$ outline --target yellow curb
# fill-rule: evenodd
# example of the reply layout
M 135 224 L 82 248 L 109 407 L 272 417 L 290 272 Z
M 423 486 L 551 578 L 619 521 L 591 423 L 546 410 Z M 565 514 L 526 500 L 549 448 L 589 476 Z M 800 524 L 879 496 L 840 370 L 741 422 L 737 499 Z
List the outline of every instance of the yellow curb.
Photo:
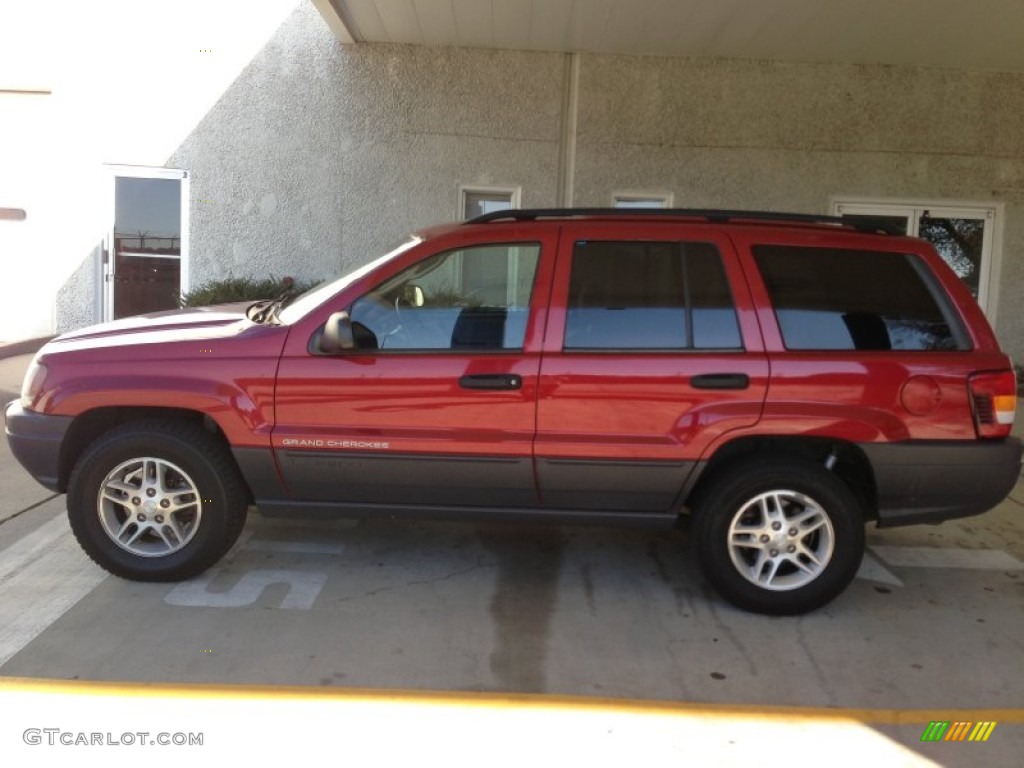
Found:
M 85 696 L 189 698 L 212 698 L 279 701 L 300 700 L 451 706 L 480 708 L 601 710 L 640 715 L 717 716 L 745 719 L 777 719 L 792 723 L 797 720 L 853 721 L 873 725 L 902 725 L 944 721 L 995 721 L 1001 724 L 1024 724 L 1024 708 L 990 708 L 974 709 L 952 708 L 899 709 L 838 708 L 658 701 L 544 694 L 441 691 L 295 686 L 160 683 L 67 680 L 7 677 L 0 679 L 0 692 Z

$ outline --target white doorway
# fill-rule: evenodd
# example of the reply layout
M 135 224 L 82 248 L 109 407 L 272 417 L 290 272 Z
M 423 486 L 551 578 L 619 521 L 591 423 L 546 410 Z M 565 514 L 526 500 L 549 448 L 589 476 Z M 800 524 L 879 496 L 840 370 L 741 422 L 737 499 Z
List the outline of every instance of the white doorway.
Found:
M 111 173 L 111 190 L 113 213 L 113 225 L 107 236 L 103 251 L 103 319 L 107 320 L 177 308 L 181 292 L 188 288 L 188 238 L 189 178 L 185 170 L 128 166 L 109 166 Z

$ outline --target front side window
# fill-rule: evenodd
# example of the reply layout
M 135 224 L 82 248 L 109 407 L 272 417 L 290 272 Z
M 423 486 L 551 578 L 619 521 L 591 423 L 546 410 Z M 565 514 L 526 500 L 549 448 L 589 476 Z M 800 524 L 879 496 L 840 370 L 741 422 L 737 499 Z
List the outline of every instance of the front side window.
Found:
M 786 348 L 793 350 L 945 350 L 958 348 L 954 322 L 943 309 L 936 297 L 940 289 L 918 258 L 908 254 L 809 247 L 777 246 L 755 246 L 753 252 L 772 301 Z
M 648 350 L 737 349 L 742 346 L 735 310 L 719 253 L 713 245 L 706 243 L 654 242 L 606 242 L 580 241 L 574 248 L 569 290 L 564 345 L 566 350 Z
M 493 351 L 521 349 L 523 345 L 533 284 L 540 252 L 539 243 L 518 243 L 479 246 L 443 252 L 429 257 L 406 269 L 355 301 L 350 310 L 356 347 L 360 349 L 406 351 L 426 350 Z

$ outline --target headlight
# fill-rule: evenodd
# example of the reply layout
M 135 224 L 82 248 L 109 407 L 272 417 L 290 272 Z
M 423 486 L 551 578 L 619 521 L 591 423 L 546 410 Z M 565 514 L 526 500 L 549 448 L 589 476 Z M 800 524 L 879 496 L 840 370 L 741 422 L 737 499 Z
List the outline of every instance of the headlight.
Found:
M 47 367 L 33 359 L 25 375 L 22 386 L 20 398 L 21 407 L 31 411 L 37 401 L 42 389 L 43 384 L 47 374 Z

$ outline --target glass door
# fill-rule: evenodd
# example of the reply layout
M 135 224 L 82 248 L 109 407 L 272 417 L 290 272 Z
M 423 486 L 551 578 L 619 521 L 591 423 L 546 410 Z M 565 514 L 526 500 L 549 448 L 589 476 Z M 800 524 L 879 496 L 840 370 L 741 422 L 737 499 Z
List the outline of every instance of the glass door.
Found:
M 964 282 L 982 307 L 986 308 L 992 234 L 992 217 L 990 213 L 967 209 L 937 208 L 923 210 L 917 218 L 917 236 L 931 242 L 938 252 Z
M 894 232 L 922 238 L 930 242 L 941 256 L 964 282 L 983 310 L 990 311 L 989 290 L 991 279 L 995 213 L 994 208 L 917 204 L 909 205 L 863 202 L 837 202 L 835 206 L 835 213 L 849 219 L 877 222 Z
M 104 319 L 113 319 L 177 308 L 181 291 L 187 286 L 187 243 L 188 179 L 185 171 L 160 168 L 114 168 L 113 172 L 114 226 L 108 237 L 104 257 Z

